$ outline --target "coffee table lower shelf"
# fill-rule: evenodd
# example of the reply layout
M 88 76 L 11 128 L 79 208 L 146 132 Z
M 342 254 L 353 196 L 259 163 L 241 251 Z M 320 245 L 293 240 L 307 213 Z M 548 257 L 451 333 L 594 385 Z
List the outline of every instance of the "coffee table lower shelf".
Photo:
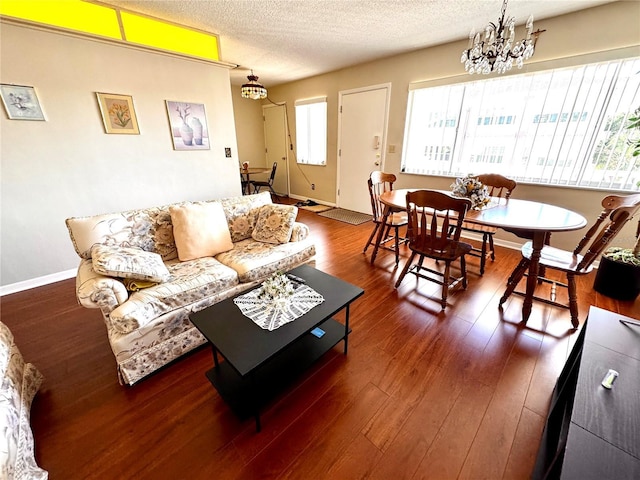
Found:
M 227 361 L 220 362 L 219 366 L 206 372 L 206 376 L 235 414 L 242 419 L 254 416 L 256 420 L 256 429 L 260 432 L 260 422 L 259 415 L 260 409 L 272 400 L 288 385 L 317 360 L 341 341 L 347 341 L 346 337 L 351 331 L 346 332 L 345 325 L 331 318 L 318 325 L 326 333 L 320 338 L 308 333 L 266 362 L 245 376 L 241 376 Z

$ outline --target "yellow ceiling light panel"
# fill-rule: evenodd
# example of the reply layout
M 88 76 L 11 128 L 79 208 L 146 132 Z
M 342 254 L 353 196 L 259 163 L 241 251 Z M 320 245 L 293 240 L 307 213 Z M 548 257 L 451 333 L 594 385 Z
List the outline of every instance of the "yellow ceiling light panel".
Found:
M 122 39 L 116 11 L 112 8 L 77 0 L 0 0 L 0 15 L 42 24 L 114 39 Z
M 120 11 L 121 19 L 125 36 L 127 42 L 143 45 L 215 61 L 219 61 L 218 39 L 216 35 L 205 33 L 152 19 L 147 17 L 136 15 L 126 11 Z

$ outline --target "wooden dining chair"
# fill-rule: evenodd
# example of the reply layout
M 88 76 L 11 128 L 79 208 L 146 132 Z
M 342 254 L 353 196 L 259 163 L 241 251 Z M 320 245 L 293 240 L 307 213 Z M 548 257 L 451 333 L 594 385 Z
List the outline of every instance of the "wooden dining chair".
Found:
M 594 262 L 628 221 L 640 210 L 640 193 L 626 196 L 611 195 L 604 198 L 602 202 L 603 209 L 599 216 L 572 252 L 545 245 L 542 250 L 539 265 L 547 270 L 554 270 L 559 271 L 566 275 L 566 283 L 538 275 L 538 283 L 550 283 L 551 287 L 549 299 L 539 297 L 534 295 L 533 299 L 570 310 L 572 327 L 577 328 L 579 323 L 576 282 L 576 276 L 588 274 L 592 271 Z M 506 289 L 498 304 L 502 305 L 512 293 L 524 296 L 524 293 L 515 290 L 518 284 L 528 270 L 531 262 L 532 242 L 527 242 L 521 249 L 522 259 L 513 271 L 508 280 Z M 568 304 L 556 302 L 556 286 L 565 287 L 568 291 Z M 581 255 L 586 246 L 586 253 Z
M 248 186 L 249 186 L 249 182 L 245 179 L 244 173 L 240 172 L 241 186 L 242 191 L 242 195 L 244 195 L 250 193 Z
M 393 185 L 396 180 L 396 175 L 379 171 L 375 171 L 371 173 L 367 183 L 369 192 L 372 210 L 372 220 L 374 224 L 374 228 L 370 235 L 362 253 L 366 253 L 369 246 L 375 244 L 374 239 L 381 228 L 385 230 L 383 236 L 378 248 L 383 248 L 395 252 L 395 260 L 396 266 L 399 262 L 399 246 L 407 240 L 400 236 L 399 229 L 407 224 L 407 214 L 403 211 L 392 212 L 385 222 L 383 214 L 384 206 L 380 200 L 380 195 L 385 192 L 393 190 Z M 386 245 L 393 240 L 393 246 Z M 390 235 L 391 228 L 395 234 Z
M 493 262 L 495 259 L 495 251 L 493 239 L 494 234 L 497 232 L 497 228 L 490 226 L 480 225 L 476 223 L 465 221 L 462 225 L 463 230 L 483 235 L 481 248 L 474 247 L 469 254 L 480 258 L 480 275 L 484 274 L 486 259 L 490 255 Z M 487 187 L 490 196 L 509 199 L 513 191 L 517 185 L 516 181 L 503 176 L 499 174 L 482 174 L 477 176 L 478 180 Z
M 472 204 L 468 198 L 456 198 L 440 192 L 428 190 L 420 190 L 407 193 L 406 200 L 406 206 L 408 214 L 408 226 L 407 230 L 408 244 L 411 254 L 400 275 L 395 285 L 396 289 L 400 285 L 407 273 L 411 273 L 419 277 L 442 285 L 441 306 L 444 311 L 447 304 L 448 290 L 461 282 L 466 290 L 467 282 L 465 256 L 472 250 L 472 245 L 460 241 L 460 236 L 465 214 L 470 209 Z M 429 268 L 423 265 L 425 257 L 446 263 L 443 272 Z M 452 277 L 450 271 L 451 263 L 459 259 L 460 263 L 460 277 Z M 420 257 L 416 264 L 412 265 L 416 256 Z M 422 274 L 422 270 L 433 275 Z
M 260 190 L 263 186 L 269 189 L 272 195 L 274 195 L 277 199 L 277 195 L 273 188 L 273 184 L 275 177 L 278 163 L 274 161 L 271 172 L 267 180 L 261 181 L 252 181 L 250 182 L 253 187 L 255 194 L 259 193 Z

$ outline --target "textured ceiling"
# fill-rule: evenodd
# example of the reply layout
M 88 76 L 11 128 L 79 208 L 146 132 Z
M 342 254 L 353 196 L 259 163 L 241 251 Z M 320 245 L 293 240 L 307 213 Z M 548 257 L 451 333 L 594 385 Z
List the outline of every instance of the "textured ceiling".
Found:
M 232 84 L 244 83 L 249 68 L 260 77 L 260 82 L 267 87 L 331 71 L 372 60 L 468 37 L 470 29 L 482 30 L 489 21 L 497 22 L 503 3 L 499 0 L 213 0 L 104 0 L 105 3 L 217 34 L 220 38 L 221 60 L 240 66 L 231 72 Z M 510 0 L 507 9 L 507 16 L 515 16 L 517 24 L 523 24 L 531 13 L 538 20 L 611 2 L 615 0 Z

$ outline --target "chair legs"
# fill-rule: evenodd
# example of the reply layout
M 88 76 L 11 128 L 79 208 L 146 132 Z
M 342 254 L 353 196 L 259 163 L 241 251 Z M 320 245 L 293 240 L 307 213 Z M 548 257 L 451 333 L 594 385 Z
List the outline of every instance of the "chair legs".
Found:
M 451 275 L 450 273 L 451 261 L 445 261 L 445 267 L 443 273 L 423 267 L 425 256 L 420 254 L 417 264 L 411 267 L 416 254 L 413 250 L 396 283 L 394 288 L 398 288 L 409 271 L 419 277 L 424 278 L 442 285 L 441 302 L 442 311 L 446 310 L 449 288 L 455 286 L 461 281 L 463 289 L 467 289 L 466 261 L 464 255 L 460 257 L 460 264 L 461 276 L 458 278 L 454 278 L 455 282 L 451 282 Z M 432 278 L 420 273 L 421 268 L 434 274 L 440 275 L 443 277 L 442 281 Z
M 399 228 L 398 226 L 394 226 L 395 240 L 395 262 L 397 266 L 399 263 L 399 248 L 400 244 L 399 237 Z
M 488 239 L 490 252 L 491 252 L 491 257 L 492 261 L 495 261 L 495 251 L 493 239 L 493 234 L 486 234 L 486 235 Z
M 564 308 L 568 308 L 570 312 L 571 322 L 574 329 L 579 327 L 579 318 L 576 279 L 574 274 L 567 273 L 567 285 L 557 281 L 538 276 L 538 283 L 547 282 L 552 284 L 551 291 L 551 299 L 549 300 L 534 296 L 533 298 L 548 304 Z M 507 282 L 507 287 L 498 304 L 502 305 L 509 297 L 514 292 L 520 295 L 524 295 L 520 292 L 515 292 L 515 288 L 526 273 L 529 267 L 529 260 L 523 258 L 512 272 Z M 555 291 L 556 285 L 566 286 L 568 291 L 569 305 L 559 303 L 555 301 Z
M 567 276 L 567 284 L 569 300 L 569 307 L 572 325 L 574 328 L 578 328 L 579 324 L 578 303 L 577 300 L 577 295 L 576 282 L 575 275 L 569 273 Z
M 474 248 L 470 254 L 480 258 L 480 275 L 482 276 L 485 270 L 486 260 L 489 251 L 492 261 L 495 261 L 495 251 L 493 239 L 493 234 L 488 232 L 483 232 L 482 243 L 480 250 Z
M 398 265 L 399 263 L 399 250 L 400 244 L 405 242 L 404 237 L 401 242 L 399 230 L 401 226 L 391 225 L 387 225 L 386 229 L 383 233 L 381 241 L 379 247 L 384 248 L 388 250 L 393 250 L 395 254 L 395 264 Z M 376 222 L 375 226 L 363 250 L 364 254 L 367 250 L 369 245 L 371 245 L 374 238 L 380 227 L 381 229 L 386 227 Z M 394 240 L 394 246 L 393 248 L 382 245 L 390 240 Z M 392 238 L 390 235 L 391 228 L 395 229 L 394 230 L 394 235 Z
M 254 194 L 258 194 L 260 191 L 261 187 L 265 187 L 269 188 L 271 195 L 275 198 L 275 202 L 279 204 L 279 197 L 271 185 L 266 185 L 259 184 L 261 185 L 255 185 L 254 183 Z
M 507 282 L 507 287 L 504 293 L 499 302 L 499 305 L 502 305 L 509 297 L 514 291 L 520 281 L 523 277 L 527 270 L 529 265 L 529 261 L 523 258 L 516 267 L 511 274 Z
M 395 288 L 398 288 L 401 283 L 408 272 L 414 259 L 416 255 L 416 253 L 412 251 L 410 256 L 405 265 L 397 281 L 396 280 Z
M 368 248 L 372 243 L 372 241 L 376 234 L 380 226 L 380 224 L 378 223 L 374 223 L 374 228 L 369 238 L 368 239 L 366 244 L 363 250 L 363 253 L 367 253 L 366 252 Z
M 441 297 L 441 305 L 443 312 L 446 308 L 448 295 L 449 284 L 450 272 L 450 263 L 448 260 L 445 264 L 445 268 L 443 276 L 442 292 Z

